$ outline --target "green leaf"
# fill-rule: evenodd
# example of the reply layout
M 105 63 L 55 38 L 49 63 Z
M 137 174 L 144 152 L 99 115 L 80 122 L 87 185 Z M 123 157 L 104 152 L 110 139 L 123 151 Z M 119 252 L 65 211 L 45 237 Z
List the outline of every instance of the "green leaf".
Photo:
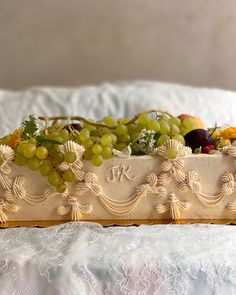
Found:
M 25 140 L 29 139 L 30 138 L 35 138 L 38 127 L 36 121 L 37 121 L 35 117 L 32 115 L 30 115 L 28 120 L 23 121 L 22 125 L 21 126 L 21 138 Z
M 55 144 L 60 144 L 62 143 L 58 141 L 53 139 L 47 139 L 46 137 L 42 136 L 38 135 L 40 136 L 36 136 L 36 138 L 37 142 L 41 144 L 42 143 L 46 143 L 44 142 Z
M 200 148 L 196 148 L 194 151 L 195 154 L 201 154 L 202 152 L 202 147 L 198 147 Z

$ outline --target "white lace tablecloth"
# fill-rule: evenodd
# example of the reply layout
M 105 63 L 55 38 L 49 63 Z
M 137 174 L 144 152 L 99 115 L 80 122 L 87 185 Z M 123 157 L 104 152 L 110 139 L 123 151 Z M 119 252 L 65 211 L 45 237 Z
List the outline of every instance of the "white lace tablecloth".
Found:
M 148 294 L 169 295 L 173 294 L 178 295 L 213 295 L 236 294 L 236 227 L 223 225 L 144 225 L 137 227 L 114 227 L 106 228 L 94 223 L 69 223 L 45 228 L 13 228 L 0 230 L 0 294 L 5 295 L 18 294 L 16 295 L 59 294 L 67 295 L 100 294 L 119 295 L 126 294 L 135 295 Z

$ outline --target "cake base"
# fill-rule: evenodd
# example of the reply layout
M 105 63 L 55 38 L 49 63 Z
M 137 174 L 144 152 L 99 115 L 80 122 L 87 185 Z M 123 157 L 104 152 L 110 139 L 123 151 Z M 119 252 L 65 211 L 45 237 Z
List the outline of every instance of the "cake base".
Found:
M 110 226 L 126 226 L 139 225 L 146 224 L 144 225 L 161 224 L 217 224 L 232 225 L 236 225 L 236 219 L 184 219 L 175 221 L 171 219 L 167 219 L 159 220 L 158 219 L 152 220 L 147 220 L 142 219 L 138 220 L 95 220 L 91 222 L 94 222 L 100 224 L 105 227 Z M 43 220 L 39 221 L 9 221 L 5 223 L 1 223 L 0 228 L 19 227 L 45 227 L 52 226 L 60 224 L 67 222 L 71 222 L 69 219 L 68 221 L 62 220 Z M 82 220 L 86 222 L 86 221 L 90 222 L 92 221 L 90 220 Z

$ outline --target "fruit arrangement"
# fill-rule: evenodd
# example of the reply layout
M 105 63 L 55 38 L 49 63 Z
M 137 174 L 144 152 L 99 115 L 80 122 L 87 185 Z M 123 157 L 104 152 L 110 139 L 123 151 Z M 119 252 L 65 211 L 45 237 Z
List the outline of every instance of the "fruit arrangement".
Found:
M 204 129 L 202 121 L 198 118 L 183 114 L 178 117 L 172 116 L 166 112 L 155 110 L 151 110 L 137 115 L 133 118 L 121 118 L 116 120 L 110 116 L 104 117 L 99 121 L 95 121 L 77 116 L 71 117 L 39 117 L 37 120 L 33 115 L 23 122 L 20 128 L 16 129 L 13 133 L 0 139 L 0 144 L 7 145 L 14 149 L 15 153 L 15 157 L 14 161 L 16 165 L 21 166 L 27 165 L 32 171 L 39 171 L 42 176 L 47 177 L 48 183 L 56 188 L 58 192 L 63 193 L 66 189 L 66 183 L 75 181 L 75 177 L 73 172 L 70 168 L 62 172 L 58 167 L 62 162 L 68 163 L 72 163 L 76 161 L 76 153 L 69 151 L 62 153 L 59 147 L 67 142 L 71 140 L 84 147 L 84 152 L 83 156 L 85 160 L 89 160 L 93 165 L 98 166 L 102 164 L 105 159 L 111 158 L 114 154 L 121 153 L 128 148 L 132 155 L 140 155 L 151 154 L 156 147 L 160 146 L 170 139 L 176 140 L 191 147 L 194 152 L 202 152 L 209 153 L 215 150 L 217 143 L 221 141 L 222 137 L 218 131 L 214 129 L 211 133 Z M 176 151 L 172 149 L 168 149 L 165 155 L 170 159 L 176 158 Z M 39 122 L 43 123 L 39 128 Z M 0 164 L 4 161 L 0 158 Z

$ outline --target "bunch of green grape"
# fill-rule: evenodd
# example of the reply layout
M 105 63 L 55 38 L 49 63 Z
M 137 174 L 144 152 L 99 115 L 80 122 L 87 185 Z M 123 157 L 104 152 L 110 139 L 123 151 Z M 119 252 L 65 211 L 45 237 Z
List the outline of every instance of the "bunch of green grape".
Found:
M 63 162 L 72 163 L 76 160 L 76 154 L 72 152 L 66 152 L 64 155 L 58 148 L 58 146 L 65 143 L 70 139 L 85 147 L 85 151 L 83 156 L 85 160 L 89 160 L 94 166 L 100 166 L 105 159 L 110 159 L 113 155 L 113 148 L 122 151 L 129 145 L 132 150 L 132 154 L 138 154 L 138 139 L 141 133 L 147 131 L 148 134 L 154 134 L 155 141 L 153 149 L 160 146 L 170 139 L 174 139 L 185 145 L 184 135 L 188 132 L 195 128 L 193 121 L 189 118 L 181 120 L 166 113 L 154 112 L 143 112 L 133 118 L 122 118 L 117 120 L 110 116 L 105 117 L 98 122 L 91 120 L 84 119 L 80 117 L 76 124 L 65 122 L 64 116 L 53 122 L 51 125 L 44 128 L 36 134 L 32 133 L 32 136 L 26 139 L 24 138 L 20 139 L 15 148 L 15 164 L 19 166 L 27 165 L 32 170 L 39 171 L 42 176 L 47 177 L 48 183 L 56 188 L 58 192 L 63 193 L 66 189 L 66 183 L 75 181 L 75 175 L 71 169 L 62 172 L 58 170 L 58 165 Z M 176 151 L 172 150 L 167 151 L 167 158 L 174 159 L 176 156 Z M 4 137 L 3 141 L 7 143 L 8 137 Z
M 31 170 L 35 171 L 39 171 L 41 175 L 47 178 L 49 184 L 56 187 L 57 192 L 62 193 L 66 190 L 66 182 L 71 182 L 75 180 L 75 176 L 71 169 L 68 169 L 63 172 L 58 170 L 57 165 L 63 162 L 69 163 L 73 163 L 76 159 L 76 154 L 72 152 L 61 153 L 57 148 L 59 144 L 65 143 L 69 138 L 70 134 L 66 128 L 63 128 L 63 125 L 59 125 L 60 128 L 53 127 L 48 129 L 48 135 L 46 140 L 40 144 L 36 139 L 30 139 L 26 141 L 23 141 L 18 144 L 15 149 L 15 164 L 19 166 L 23 166 L 27 165 Z
M 167 140 L 173 139 L 178 141 L 185 145 L 184 135 L 196 128 L 196 127 L 192 119 L 188 117 L 182 120 L 180 118 L 172 116 L 166 113 L 157 115 L 156 118 L 151 117 L 149 113 L 144 113 L 139 115 L 138 120 L 138 125 L 147 130 L 151 130 L 156 132 L 155 136 L 156 140 L 156 147 L 163 145 Z M 170 159 L 175 159 L 177 155 L 177 151 L 172 148 L 169 148 L 166 153 L 166 157 Z M 134 136 L 138 136 L 138 134 Z
M 153 117 L 149 112 L 140 114 L 136 119 L 123 118 L 116 120 L 110 116 L 104 117 L 101 121 L 97 122 L 91 121 L 91 123 L 86 122 L 81 125 L 81 129 L 75 141 L 85 147 L 84 159 L 91 161 L 93 165 L 98 166 L 102 164 L 104 160 L 112 157 L 112 149 L 124 150 L 130 144 L 134 155 L 136 150 L 135 147 L 134 149 L 137 140 L 142 130 L 153 130 L 156 134 L 156 147 L 160 146 L 170 139 L 175 139 L 185 145 L 184 135 L 188 132 L 195 128 L 194 124 L 190 118 L 186 118 L 182 122 L 179 118 L 171 116 L 167 114 L 160 114 L 155 117 Z
M 77 143 L 82 145 L 85 147 L 84 158 L 91 161 L 93 165 L 98 166 L 102 164 L 104 159 L 112 158 L 112 152 L 113 148 L 119 148 L 120 150 L 128 146 L 123 142 L 118 143 L 118 139 L 115 126 L 116 122 L 112 117 L 105 117 L 99 122 L 97 127 L 95 122 L 91 121 L 92 124 L 86 123 L 83 124 L 81 129 L 76 139 Z M 127 138 L 123 138 L 123 140 L 127 141 Z M 125 133 L 120 132 L 120 135 Z M 120 127 L 117 126 L 119 130 Z M 128 142 L 130 139 L 128 137 Z M 104 125 L 104 127 L 100 126 Z

